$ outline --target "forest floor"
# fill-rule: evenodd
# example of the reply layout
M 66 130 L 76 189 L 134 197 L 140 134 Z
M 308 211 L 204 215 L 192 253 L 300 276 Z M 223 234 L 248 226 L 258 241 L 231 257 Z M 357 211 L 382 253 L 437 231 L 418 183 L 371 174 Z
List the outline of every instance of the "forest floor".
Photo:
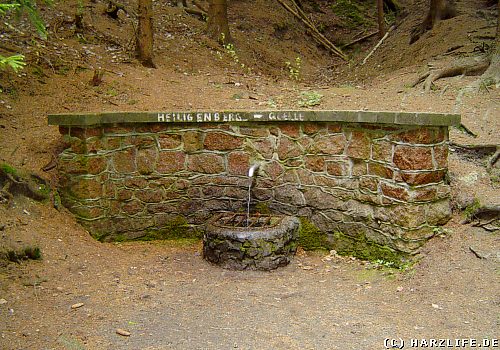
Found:
M 93 240 L 66 210 L 18 196 L 10 206 L 0 205 L 0 250 L 34 245 L 41 249 L 43 259 L 16 263 L 0 261 L 0 349 L 383 349 L 385 338 L 452 338 L 499 339 L 499 273 L 500 251 L 498 234 L 462 223 L 463 209 L 477 200 L 483 204 L 500 204 L 499 168 L 487 172 L 485 158 L 465 156 L 452 150 L 448 159 L 454 216 L 439 236 L 431 240 L 421 252 L 419 263 L 403 272 L 351 258 L 331 256 L 327 253 L 299 251 L 292 264 L 272 272 L 226 271 L 205 262 L 200 255 L 202 243 L 170 241 L 117 243 L 101 243 Z M 411 46 L 407 45 L 410 31 L 424 15 L 425 1 L 403 2 L 410 10 L 366 64 L 359 64 L 379 39 L 373 38 L 348 52 L 352 59 L 348 64 L 318 48 L 295 20 L 274 1 L 231 1 L 229 14 L 235 49 L 222 48 L 203 35 L 204 23 L 165 2 L 155 4 L 156 34 L 155 69 L 144 68 L 130 57 L 131 20 L 122 11 L 117 22 L 101 14 L 106 3 L 98 1 L 86 4 L 85 31 L 77 34 L 71 19 L 77 2 L 67 1 L 41 13 L 49 26 L 50 40 L 37 40 L 25 21 L 3 32 L 1 50 L 8 46 L 26 55 L 29 66 L 19 73 L 2 72 L 0 78 L 0 161 L 42 176 L 56 186 L 57 174 L 40 170 L 60 148 L 61 140 L 57 127 L 47 125 L 48 113 L 119 111 L 239 109 L 297 109 L 301 93 L 315 91 L 323 96 L 317 109 L 354 109 L 461 113 L 463 124 L 478 136 L 473 137 L 455 128 L 450 130 L 450 141 L 459 144 L 499 145 L 500 130 L 500 88 L 494 87 L 463 93 L 478 77 L 456 77 L 439 80 L 429 94 L 410 86 L 430 61 L 442 64 L 476 54 L 495 34 L 495 9 L 471 0 L 458 1 L 459 16 L 441 23 Z M 337 33 L 348 43 L 361 29 L 340 25 L 340 18 L 323 11 L 314 13 L 329 19 L 333 24 L 325 27 L 325 33 Z M 95 87 L 89 83 L 98 67 L 104 71 L 103 82 Z M 299 79 L 295 79 L 289 67 L 295 63 L 300 56 Z M 366 33 L 373 30 L 373 20 L 362 25 Z M 130 332 L 130 337 L 117 334 L 117 328 Z M 133 8 L 130 1 L 123 1 L 127 9 Z

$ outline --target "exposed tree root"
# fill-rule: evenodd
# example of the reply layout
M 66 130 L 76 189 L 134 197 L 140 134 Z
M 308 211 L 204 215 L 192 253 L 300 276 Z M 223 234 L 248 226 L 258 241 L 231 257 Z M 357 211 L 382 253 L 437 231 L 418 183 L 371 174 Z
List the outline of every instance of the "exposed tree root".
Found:
M 0 167 L 0 201 L 9 204 L 16 195 L 21 195 L 40 201 L 48 199 L 50 196 L 50 187 L 45 180 L 38 176 L 33 174 L 24 175 L 15 170 L 11 167 L 3 163 Z
M 193 15 L 197 17 L 202 21 L 206 21 L 208 17 L 208 10 L 201 5 L 198 1 L 194 0 L 191 1 L 192 5 L 186 0 L 178 0 L 177 2 L 177 6 L 182 9 L 187 13 Z
M 500 145 L 463 145 L 452 142 L 450 144 L 450 150 L 458 154 L 467 160 L 472 161 L 481 161 L 488 157 L 487 164 L 487 169 L 490 170 L 494 167 L 500 158 Z
M 492 232 L 500 229 L 500 205 L 481 206 L 468 216 L 462 223 L 464 224 L 473 223 L 473 226 L 480 227 Z
M 433 83 L 437 80 L 441 78 L 451 77 L 461 75 L 479 75 L 486 71 L 490 64 L 490 59 L 484 55 L 480 57 L 473 57 L 466 60 L 462 60 L 443 67 L 438 67 L 429 62 L 428 66 L 429 70 L 424 74 L 420 76 L 413 82 L 412 87 L 414 87 L 424 81 L 423 85 L 425 92 L 430 92 Z

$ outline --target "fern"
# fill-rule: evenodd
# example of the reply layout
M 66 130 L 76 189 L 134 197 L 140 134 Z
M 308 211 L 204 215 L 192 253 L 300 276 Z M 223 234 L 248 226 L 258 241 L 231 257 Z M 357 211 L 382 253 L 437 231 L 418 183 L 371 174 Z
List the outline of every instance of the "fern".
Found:
M 18 54 L 11 56 L 7 57 L 0 55 L 0 70 L 5 70 L 8 66 L 16 72 L 24 67 L 26 64 L 24 61 L 24 56 L 19 54 Z

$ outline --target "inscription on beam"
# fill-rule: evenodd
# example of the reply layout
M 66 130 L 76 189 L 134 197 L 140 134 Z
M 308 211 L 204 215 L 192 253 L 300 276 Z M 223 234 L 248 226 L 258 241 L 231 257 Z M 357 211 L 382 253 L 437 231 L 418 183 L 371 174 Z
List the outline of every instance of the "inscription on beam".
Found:
M 237 122 L 260 121 L 305 121 L 305 114 L 301 112 L 260 112 L 256 113 L 246 112 L 164 112 L 166 113 L 160 112 L 157 115 L 157 121 L 169 123 L 190 122 L 202 123 L 211 122 Z

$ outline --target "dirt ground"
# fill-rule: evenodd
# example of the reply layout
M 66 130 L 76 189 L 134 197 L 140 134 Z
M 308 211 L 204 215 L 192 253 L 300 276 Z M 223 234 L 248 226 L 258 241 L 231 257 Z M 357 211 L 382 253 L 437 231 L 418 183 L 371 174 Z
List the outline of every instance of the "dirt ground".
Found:
M 423 248 L 418 264 L 402 272 L 347 257 L 336 257 L 324 252 L 299 252 L 290 265 L 272 272 L 229 271 L 210 265 L 201 258 L 201 242 L 98 243 L 64 210 L 19 196 L 11 205 L 0 204 L 0 250 L 36 245 L 42 250 L 42 260 L 13 263 L 0 262 L 0 349 L 90 349 L 383 349 L 385 338 L 454 338 L 497 339 L 500 320 L 499 270 L 500 254 L 498 233 L 462 224 L 463 214 L 459 211 L 477 199 L 483 204 L 500 204 L 498 169 L 487 172 L 484 159 L 469 158 L 452 151 L 449 158 L 450 181 L 455 215 L 440 234 Z M 462 14 L 445 22 L 408 47 L 409 29 L 423 17 L 424 1 L 404 2 L 411 11 L 365 66 L 359 63 L 377 42 L 376 37 L 349 52 L 353 60 L 347 65 L 316 46 L 280 6 L 268 1 L 231 1 L 229 13 L 238 59 L 203 36 L 203 23 L 166 3 L 156 3 L 156 69 L 144 68 L 130 57 L 131 20 L 123 13 L 118 21 L 111 21 L 98 11 L 106 2 L 89 2 L 84 38 L 76 36 L 71 20 L 73 2 L 44 13 L 53 40 L 41 41 L 30 34 L 27 22 L 18 24 L 24 35 L 5 28 L 3 40 L 25 52 L 30 65 L 18 74 L 2 72 L 0 78 L 0 161 L 40 175 L 57 185 L 56 171 L 41 171 L 62 145 L 57 127 L 47 126 L 48 113 L 85 111 L 235 109 L 296 109 L 302 91 L 316 91 L 323 95 L 319 109 L 353 109 L 452 112 L 461 113 L 463 124 L 478 136 L 474 138 L 453 127 L 449 141 L 460 144 L 500 144 L 500 91 L 498 86 L 472 93 L 462 91 L 478 77 L 456 77 L 439 80 L 430 94 L 409 86 L 429 61 L 444 62 L 471 55 L 483 39 L 495 35 L 494 9 L 466 0 L 458 2 Z M 286 62 L 301 56 L 300 82 L 290 77 Z M 98 66 L 105 71 L 102 84 L 92 87 L 89 82 Z M 342 28 L 345 42 L 354 31 Z M 117 328 L 131 333 L 127 336 L 117 334 Z M 335 25 L 326 31 L 335 33 Z M 462 45 L 451 53 L 447 50 Z

